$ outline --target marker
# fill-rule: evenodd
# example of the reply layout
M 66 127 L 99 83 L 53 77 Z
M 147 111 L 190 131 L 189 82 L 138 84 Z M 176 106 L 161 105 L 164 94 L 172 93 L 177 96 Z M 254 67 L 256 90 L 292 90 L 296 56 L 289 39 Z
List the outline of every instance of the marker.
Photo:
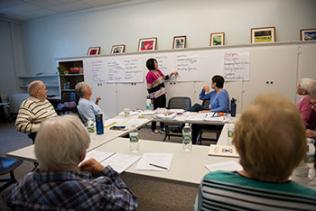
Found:
M 167 170 L 169 169 L 163 166 L 160 166 L 155 164 L 149 163 L 150 166 L 152 166 L 162 169 Z

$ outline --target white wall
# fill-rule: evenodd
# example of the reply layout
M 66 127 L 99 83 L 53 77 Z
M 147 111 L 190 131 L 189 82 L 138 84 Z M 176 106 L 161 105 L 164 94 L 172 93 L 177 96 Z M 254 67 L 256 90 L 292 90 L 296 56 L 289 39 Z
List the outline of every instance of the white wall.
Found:
M 20 72 L 24 72 L 24 68 L 22 50 L 21 40 L 20 26 L 19 24 L 4 20 L 0 20 L 0 80 L 0 94 L 4 97 L 14 93 L 22 91 L 19 89 L 17 75 Z
M 136 52 L 139 38 L 148 37 L 158 37 L 158 50 L 171 49 L 173 35 L 187 35 L 188 41 L 188 47 L 203 47 L 209 45 L 209 36 L 211 32 L 225 31 L 226 45 L 245 44 L 250 43 L 250 27 L 275 26 L 277 30 L 277 41 L 290 41 L 299 40 L 299 30 L 303 28 L 316 28 L 316 0 L 267 0 L 263 1 L 257 0 L 224 0 L 220 1 L 210 0 L 165 0 L 163 1 L 143 1 L 107 8 L 101 8 L 92 10 L 53 16 L 29 21 L 23 24 L 23 32 L 24 51 L 27 73 L 47 72 L 48 73 L 56 73 L 56 58 L 86 55 L 88 48 L 92 46 L 102 46 L 101 54 L 108 54 L 113 44 L 127 44 L 127 52 Z

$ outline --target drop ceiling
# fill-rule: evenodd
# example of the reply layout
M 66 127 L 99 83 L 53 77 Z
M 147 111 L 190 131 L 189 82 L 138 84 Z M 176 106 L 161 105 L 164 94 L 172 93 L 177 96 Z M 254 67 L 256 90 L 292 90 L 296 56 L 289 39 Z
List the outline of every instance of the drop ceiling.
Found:
M 0 18 L 2 18 L 19 21 L 24 21 L 37 18 L 48 16 L 61 13 L 71 12 L 93 8 L 97 7 L 106 6 L 122 3 L 133 1 L 134 0 L 0 0 Z

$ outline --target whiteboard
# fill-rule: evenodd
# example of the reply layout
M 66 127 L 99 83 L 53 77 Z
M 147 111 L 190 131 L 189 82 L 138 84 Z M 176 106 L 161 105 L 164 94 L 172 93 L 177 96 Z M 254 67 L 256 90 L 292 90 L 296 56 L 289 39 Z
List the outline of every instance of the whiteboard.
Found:
M 228 81 L 234 81 L 249 80 L 249 49 L 206 49 L 202 50 L 180 51 L 153 53 L 126 55 L 121 55 L 87 58 L 84 64 L 84 69 L 86 73 L 91 74 L 93 81 L 98 84 L 101 83 L 143 83 L 147 73 L 146 62 L 149 58 L 155 58 L 158 62 L 159 68 L 165 75 L 175 71 L 179 73 L 177 77 L 171 80 L 182 82 L 203 81 L 215 75 L 224 75 Z

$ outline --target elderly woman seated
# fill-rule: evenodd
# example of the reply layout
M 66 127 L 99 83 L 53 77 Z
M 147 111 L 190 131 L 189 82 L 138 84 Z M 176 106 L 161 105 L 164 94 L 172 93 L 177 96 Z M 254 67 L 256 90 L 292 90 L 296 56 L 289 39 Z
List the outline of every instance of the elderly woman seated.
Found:
M 88 133 L 78 118 L 73 116 L 65 116 L 61 117 L 55 117 L 46 121 L 41 125 L 36 138 L 35 147 L 35 153 L 39 163 L 39 169 L 33 172 L 28 173 L 21 182 L 13 188 L 8 197 L 8 205 L 15 210 L 135 210 L 137 206 L 136 198 L 131 192 L 116 172 L 109 166 L 105 168 L 99 163 L 93 159 L 85 161 L 79 166 L 85 157 L 86 151 L 90 143 L 90 139 Z
M 315 129 L 316 125 L 316 113 L 315 109 L 313 109 L 312 101 L 314 100 L 315 102 L 316 94 L 316 80 L 309 78 L 301 78 L 299 82 L 297 88 L 297 94 L 301 96 L 298 102 L 297 103 L 297 107 L 301 115 L 301 117 L 305 125 L 306 129 Z
M 303 210 L 315 210 L 316 206 L 316 190 L 311 189 L 293 182 L 289 178 L 294 168 L 296 168 L 303 159 L 306 151 L 305 128 L 295 105 L 285 98 L 279 95 L 273 94 L 259 96 L 248 108 L 241 116 L 235 127 L 233 142 L 240 156 L 240 163 L 244 170 L 237 172 L 226 172 L 220 171 L 209 173 L 204 177 L 198 193 L 196 208 L 199 210 Z
M 91 100 L 92 96 L 92 90 L 90 86 L 87 83 L 83 82 L 78 82 L 80 83 L 76 84 L 75 89 L 80 98 L 78 104 L 77 108 L 82 121 L 86 124 L 89 119 L 92 119 L 90 120 L 95 121 L 95 115 L 99 114 L 97 113 L 102 113 L 102 111 L 98 104 L 101 98 L 99 97 L 96 98 L 96 102 L 94 102 Z

